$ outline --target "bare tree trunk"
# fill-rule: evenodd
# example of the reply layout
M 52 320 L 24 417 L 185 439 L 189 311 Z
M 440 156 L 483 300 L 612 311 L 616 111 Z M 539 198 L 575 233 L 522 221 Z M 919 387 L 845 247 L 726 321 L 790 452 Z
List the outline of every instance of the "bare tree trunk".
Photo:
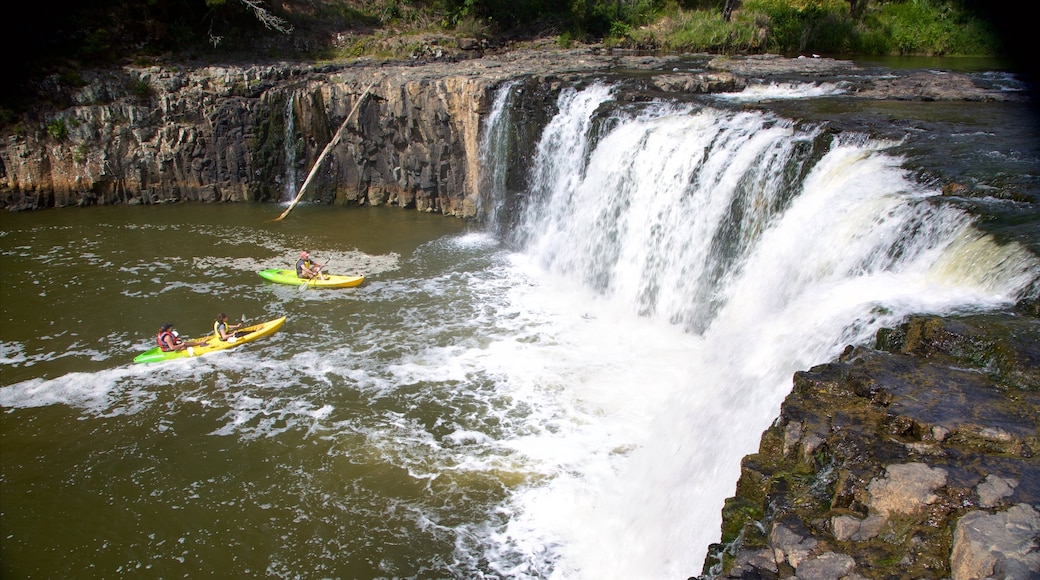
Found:
M 284 219 L 299 202 L 308 186 L 317 172 L 320 165 L 326 156 L 340 141 L 343 131 L 346 127 L 349 120 L 358 109 L 371 89 L 379 79 L 372 81 L 361 95 L 342 123 L 334 136 L 326 146 L 315 162 L 312 168 L 296 196 L 284 212 L 277 217 L 274 221 L 280 221 Z
M 740 0 L 726 0 L 723 11 L 723 17 L 725 22 L 729 22 L 733 11 L 738 8 L 740 4 Z

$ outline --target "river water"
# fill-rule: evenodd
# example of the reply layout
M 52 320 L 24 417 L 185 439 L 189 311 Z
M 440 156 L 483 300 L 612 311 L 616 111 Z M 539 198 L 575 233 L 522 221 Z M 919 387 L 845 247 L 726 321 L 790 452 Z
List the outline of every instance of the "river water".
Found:
M 1019 199 L 941 197 L 937 175 L 1037 199 L 1037 135 L 1023 107 L 995 103 L 870 105 L 842 100 L 840 84 L 797 83 L 695 102 L 618 104 L 607 82 L 562 91 L 558 112 L 540 138 L 521 207 L 503 229 L 393 208 L 298 207 L 283 221 L 275 222 L 285 205 L 183 205 L 93 208 L 3 215 L 0 224 L 3 324 L 0 345 L 2 575 L 6 578 L 217 577 L 338 578 L 683 578 L 700 573 L 708 543 L 718 541 L 722 501 L 733 493 L 740 462 L 777 414 L 794 372 L 834 358 L 848 344 L 867 344 L 878 328 L 917 312 L 942 314 L 1004 308 L 1038 291 L 1036 207 Z M 223 353 L 151 365 L 131 364 L 167 320 L 186 336 L 206 334 L 219 311 L 249 323 L 287 315 L 286 325 L 272 336 Z M 306 290 L 266 283 L 255 272 L 266 267 L 289 267 L 304 248 L 336 274 L 365 273 L 366 284 L 354 289 Z M 487 131 L 488 215 L 508 207 L 501 168 L 505 135 L 495 118 Z

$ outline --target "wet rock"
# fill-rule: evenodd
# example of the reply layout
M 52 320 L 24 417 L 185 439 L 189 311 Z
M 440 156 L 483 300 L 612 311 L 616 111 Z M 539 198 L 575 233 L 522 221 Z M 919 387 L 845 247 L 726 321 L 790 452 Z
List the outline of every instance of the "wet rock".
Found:
M 786 563 L 797 569 L 801 563 L 811 555 L 819 542 L 815 539 L 796 532 L 787 525 L 777 524 L 770 535 L 770 544 L 773 548 L 775 563 Z
M 1011 496 L 1015 488 L 1018 484 L 1017 480 L 1004 478 L 992 475 L 987 475 L 985 479 L 977 487 L 977 492 L 979 496 L 979 506 L 985 508 L 990 508 L 998 506 L 1003 499 Z
M 836 73 L 849 71 L 856 68 L 852 62 L 828 58 L 785 58 L 778 55 L 767 54 L 742 57 L 723 56 L 712 59 L 709 64 L 710 68 L 721 70 L 744 76 L 762 76 L 800 74 L 807 75 L 832 75 Z
M 883 515 L 913 513 L 940 499 L 934 492 L 938 488 L 946 484 L 947 473 L 944 469 L 932 468 L 923 463 L 911 463 L 886 466 L 884 477 L 872 480 L 867 488 L 871 496 L 868 505 L 870 509 Z
M 833 552 L 826 552 L 813 559 L 807 561 L 797 568 L 797 579 L 802 580 L 830 580 L 846 578 L 855 567 L 855 561 L 850 556 Z
M 950 318 L 914 317 L 898 327 L 879 331 L 875 348 L 849 348 L 837 361 L 795 374 L 792 392 L 783 403 L 777 423 L 763 434 L 758 453 L 744 458 L 736 495 L 726 505 L 743 507 L 723 511 L 723 530 L 771 530 L 761 539 L 751 533 L 723 535 L 724 543 L 710 547 L 701 578 L 956 578 L 1040 578 L 1038 511 L 1040 492 L 1040 392 L 1034 387 L 1040 322 L 1027 307 L 1012 312 Z M 772 550 L 774 563 L 762 560 L 763 548 Z
M 837 540 L 842 541 L 850 540 L 855 541 L 865 541 L 876 537 L 887 520 L 887 516 L 880 514 L 873 514 L 863 519 L 847 515 L 835 516 L 831 522 L 832 532 Z
M 1040 512 L 1026 504 L 1018 504 L 1004 511 L 991 514 L 983 511 L 972 511 L 961 517 L 956 524 L 951 561 L 953 580 L 966 580 L 997 577 L 1014 580 L 1024 580 L 1040 577 L 1040 551 L 1037 544 L 1040 539 Z

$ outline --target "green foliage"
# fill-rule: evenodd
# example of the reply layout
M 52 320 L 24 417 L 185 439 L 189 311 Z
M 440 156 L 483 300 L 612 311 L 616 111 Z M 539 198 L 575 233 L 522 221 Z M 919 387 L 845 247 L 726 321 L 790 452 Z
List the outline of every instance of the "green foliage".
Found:
M 47 133 L 52 139 L 59 140 L 64 140 L 68 134 L 68 130 L 64 120 L 60 119 L 56 119 L 47 124 Z
M 73 152 L 73 159 L 75 163 L 81 164 L 85 162 L 87 158 L 87 154 L 89 153 L 89 147 L 84 143 L 80 143 Z
M 106 28 L 99 28 L 89 32 L 86 36 L 81 48 L 84 54 L 90 58 L 99 59 L 107 58 L 113 50 L 112 39 L 111 33 Z
M 565 3 L 552 0 L 528 0 L 520 2 L 513 0 L 439 0 L 439 8 L 445 15 L 443 21 L 446 27 L 453 28 L 468 18 L 476 19 L 501 30 L 508 30 L 528 27 L 543 21 L 559 19 L 567 10 Z
M 744 0 L 727 23 L 720 18 L 726 0 L 306 0 L 260 1 L 260 5 L 274 17 L 291 19 L 294 35 L 271 34 L 242 0 L 153 0 L 80 3 L 36 25 L 41 47 L 52 47 L 55 54 L 33 53 L 33 61 L 71 59 L 91 64 L 136 58 L 175 55 L 205 58 L 236 50 L 270 51 L 281 56 L 297 56 L 301 46 L 314 47 L 334 33 L 372 39 L 354 42 L 345 48 L 329 48 L 320 56 L 353 58 L 380 53 L 396 54 L 386 36 L 449 31 L 467 37 L 528 38 L 532 36 L 556 36 L 559 46 L 572 46 L 577 41 L 603 41 L 606 45 L 694 52 L 771 52 L 785 54 L 828 53 L 963 55 L 998 55 L 1003 50 L 999 37 L 985 21 L 972 16 L 969 0 L 857 0 L 854 15 L 849 0 Z M 43 70 L 38 62 L 26 62 L 27 71 Z M 297 35 L 310 35 L 312 42 L 300 41 Z M 219 48 L 209 40 L 220 36 Z
M 764 513 L 760 505 L 749 501 L 741 497 L 731 497 L 726 500 L 722 511 L 723 515 L 723 524 L 721 540 L 725 545 L 734 541 L 742 534 L 746 534 L 746 530 L 751 530 L 754 538 L 745 538 L 745 545 L 758 546 L 762 545 L 762 535 L 753 533 L 758 530 L 753 523 L 764 519 Z
M 64 68 L 59 73 L 60 82 L 64 85 L 72 87 L 82 87 L 86 84 L 78 69 Z
M 150 98 L 154 95 L 154 90 L 149 83 L 143 80 L 139 79 L 132 82 L 130 86 L 130 94 L 140 100 L 146 100 Z
M 652 29 L 633 30 L 628 37 L 637 46 L 647 48 L 680 52 L 716 52 L 723 53 L 746 52 L 756 52 L 762 50 L 763 32 L 759 25 L 751 20 L 735 20 L 727 23 L 723 20 L 721 11 L 679 11 L 665 19 Z
M 985 22 L 974 18 L 956 3 L 942 2 L 938 0 L 914 0 L 871 5 L 863 17 L 863 31 L 856 39 L 858 43 L 853 50 L 884 54 L 967 55 L 983 55 L 1000 53 L 1000 39 Z
M 736 16 L 738 20 L 764 23 L 766 30 L 765 50 L 780 53 L 798 53 L 807 51 L 826 52 L 840 50 L 841 30 L 851 30 L 851 25 L 847 3 L 843 0 L 748 0 Z
M 456 23 L 454 30 L 456 34 L 466 37 L 485 37 L 489 35 L 489 25 L 487 21 L 473 17 L 468 17 Z
M 18 118 L 17 112 L 6 106 L 0 106 L 0 127 L 8 127 L 15 124 Z
M 856 15 L 851 14 L 848 0 L 746 0 L 728 23 L 721 18 L 721 0 L 714 2 L 672 0 L 671 4 L 661 4 L 651 27 L 642 27 L 639 20 L 645 17 L 635 9 L 637 3 L 625 4 L 633 9 L 611 25 L 610 32 L 615 44 L 663 50 L 699 52 L 768 52 L 784 54 L 827 53 L 962 55 L 996 55 L 1002 50 L 999 38 L 986 22 L 972 17 L 957 1 L 927 0 L 858 1 Z
M 352 41 L 344 50 L 344 54 L 345 56 L 357 58 L 363 56 L 369 52 L 369 47 L 367 42 L 363 39 L 358 38 Z

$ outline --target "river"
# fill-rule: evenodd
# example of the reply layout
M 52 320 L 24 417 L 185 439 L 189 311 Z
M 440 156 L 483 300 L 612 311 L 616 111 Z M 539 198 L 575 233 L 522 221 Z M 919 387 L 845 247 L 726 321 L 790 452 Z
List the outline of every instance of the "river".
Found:
M 718 541 L 722 501 L 733 493 L 741 456 L 753 452 L 787 392 L 794 372 L 834 358 L 848 344 L 868 344 L 875 331 L 910 314 L 998 310 L 1037 293 L 1037 133 L 1023 106 L 1004 103 L 867 103 L 843 98 L 841 85 L 802 82 L 687 102 L 617 103 L 609 82 L 566 89 L 532 159 L 521 209 L 493 228 L 401 209 L 299 206 L 283 221 L 274 221 L 285 205 L 182 204 L 5 214 L 0 222 L 3 326 L 0 337 L 2 575 L 6 578 L 217 577 L 338 578 L 683 578 L 700 573 L 708 543 Z M 220 311 L 250 323 L 287 315 L 286 325 L 272 336 L 222 353 L 152 365 L 134 365 L 132 356 L 152 346 L 160 323 L 172 322 L 183 335 L 205 335 Z M 338 274 L 364 273 L 366 284 L 347 290 L 300 289 L 266 283 L 255 272 L 266 267 L 289 267 L 304 248 Z M 1027 198 L 941 196 L 939 175 Z M 511 206 L 502 178 L 489 181 L 487 215 Z M 489 122 L 487 173 L 509 156 L 494 145 L 496 117 Z

